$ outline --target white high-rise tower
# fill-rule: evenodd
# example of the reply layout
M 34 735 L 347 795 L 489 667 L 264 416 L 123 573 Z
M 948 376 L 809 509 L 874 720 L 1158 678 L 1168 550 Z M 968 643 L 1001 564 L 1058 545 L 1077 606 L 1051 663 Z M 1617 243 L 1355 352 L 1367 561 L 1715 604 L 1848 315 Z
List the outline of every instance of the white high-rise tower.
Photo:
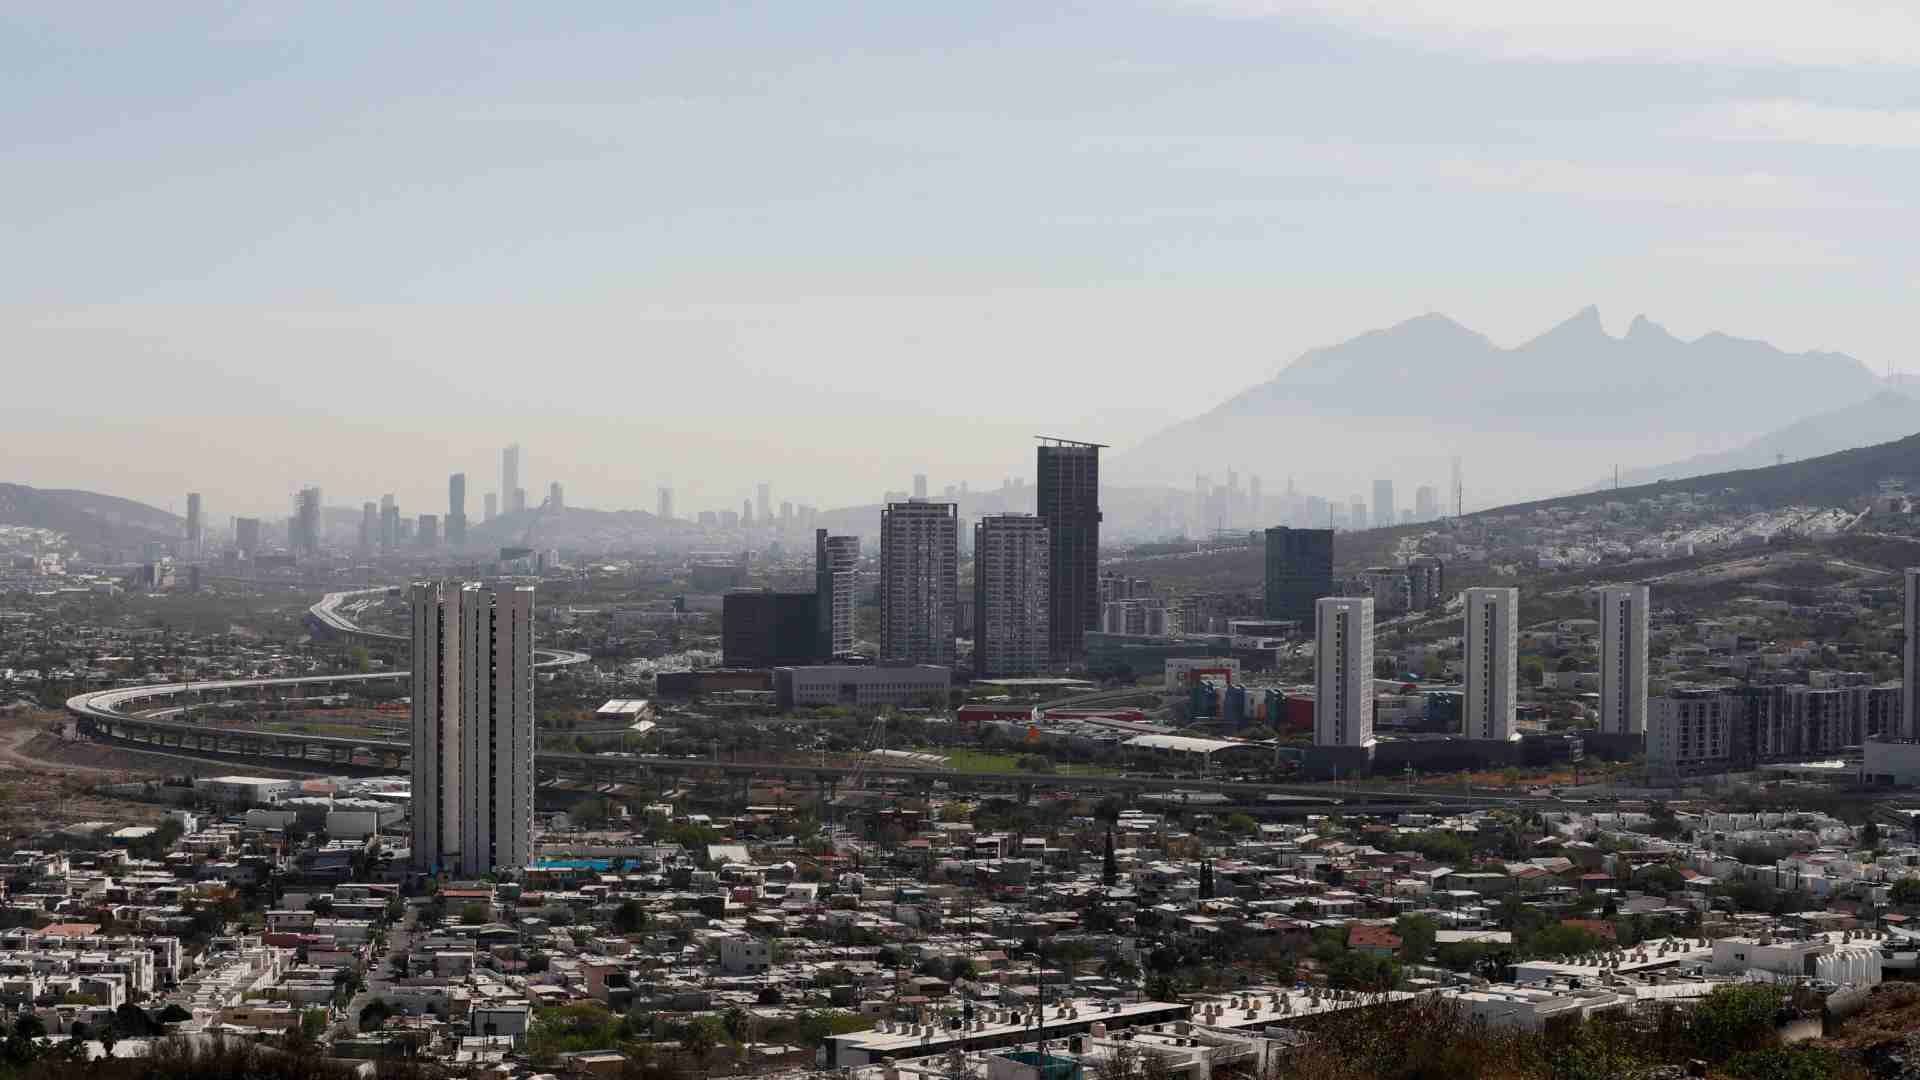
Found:
M 1604 734 L 1644 734 L 1647 728 L 1649 589 L 1645 584 L 1604 587 L 1600 592 L 1600 704 L 1599 731 Z M 1912 579 L 1915 572 L 1909 570 L 1908 617 L 1911 622 L 1913 609 Z
M 531 860 L 534 770 L 533 639 L 534 590 L 529 585 L 501 591 L 471 583 L 458 588 L 419 582 L 412 587 L 412 848 L 416 868 L 474 878 L 501 869 L 519 870 Z
M 1517 682 L 1518 589 L 1509 587 L 1483 587 L 1464 590 L 1465 625 L 1464 629 L 1465 701 L 1462 735 L 1477 740 L 1506 741 L 1516 738 Z
M 1368 747 L 1373 744 L 1374 696 L 1374 601 L 1370 598 L 1325 597 L 1316 601 L 1316 651 L 1315 744 L 1321 746 Z

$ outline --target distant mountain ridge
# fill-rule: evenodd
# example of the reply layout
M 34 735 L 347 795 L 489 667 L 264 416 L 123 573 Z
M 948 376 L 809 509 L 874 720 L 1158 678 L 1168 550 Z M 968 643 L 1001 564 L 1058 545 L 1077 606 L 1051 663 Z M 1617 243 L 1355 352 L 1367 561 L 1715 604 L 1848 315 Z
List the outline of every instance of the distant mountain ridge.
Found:
M 1596 308 L 1588 307 L 1527 342 L 1508 349 L 1442 315 L 1429 314 L 1303 354 L 1270 380 L 1234 394 L 1212 411 L 1162 430 L 1114 457 L 1116 481 L 1188 484 L 1197 472 L 1218 475 L 1224 469 L 1297 476 L 1303 488 L 1331 496 L 1367 491 L 1375 476 L 1394 476 L 1406 487 L 1445 480 L 1448 456 L 1461 454 L 1478 489 L 1512 492 L 1566 490 L 1614 467 L 1688 457 L 1707 447 L 1736 445 L 1814 414 L 1854 405 L 1874 395 L 1881 383 L 1859 359 L 1833 352 L 1788 353 L 1766 343 L 1715 332 L 1687 341 L 1640 315 L 1619 338 L 1606 333 Z
M 72 542 L 83 547 L 124 547 L 154 541 L 172 541 L 184 536 L 184 520 L 173 514 L 133 500 L 86 491 L 61 489 L 39 489 L 23 484 L 0 483 L 0 524 L 56 530 L 66 535 Z

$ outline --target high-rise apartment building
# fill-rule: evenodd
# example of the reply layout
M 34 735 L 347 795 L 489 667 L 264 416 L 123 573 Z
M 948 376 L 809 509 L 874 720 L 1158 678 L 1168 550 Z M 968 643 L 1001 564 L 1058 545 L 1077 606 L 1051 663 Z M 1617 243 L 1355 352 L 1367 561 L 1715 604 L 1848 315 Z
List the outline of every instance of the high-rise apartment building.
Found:
M 525 510 L 525 498 L 520 479 L 521 463 L 521 447 L 516 443 L 504 448 L 502 452 L 500 496 L 506 513 L 514 513 Z
M 416 545 L 423 548 L 434 548 L 439 545 L 440 522 L 438 516 L 431 514 L 421 514 L 417 516 L 414 538 Z
M 1368 598 L 1323 597 L 1315 602 L 1316 666 L 1314 717 L 1314 741 L 1317 746 L 1366 747 L 1373 746 L 1374 696 L 1374 602 Z
M 913 474 L 913 498 L 924 499 L 928 497 L 928 480 L 926 474 Z
M 1905 569 L 1903 573 L 1904 595 L 1903 621 L 1904 635 L 1902 650 L 1901 738 L 1913 738 L 1920 734 L 1920 715 L 1915 710 L 1920 707 L 1920 567 Z
M 976 677 L 1024 677 L 1047 670 L 1051 656 L 1049 607 L 1050 539 L 1045 521 L 1022 513 L 983 516 L 974 527 L 974 669 Z
M 413 860 L 418 869 L 470 878 L 525 867 L 531 859 L 534 768 L 533 588 L 528 586 L 507 589 L 415 583 L 411 591 L 412 637 L 411 698 L 413 797 L 411 803 Z
M 1408 590 L 1408 610 L 1416 612 L 1435 610 L 1444 607 L 1447 601 L 1445 593 L 1445 564 L 1438 555 L 1419 555 L 1410 559 L 1407 566 Z
M 1598 729 L 1601 733 L 1625 735 L 1646 733 L 1648 718 L 1648 638 L 1650 591 L 1646 585 L 1607 586 L 1600 591 L 1600 711 Z M 1913 607 L 1909 592 L 1909 618 Z
M 1398 520 L 1395 508 L 1393 480 L 1383 478 L 1374 480 L 1373 489 L 1373 526 L 1378 527 L 1391 527 L 1397 524 Z
M 383 550 L 391 551 L 399 546 L 402 536 L 400 512 L 393 495 L 389 494 L 383 497 L 381 504 L 380 544 Z
M 1440 514 L 1437 489 L 1432 484 L 1421 485 L 1416 489 L 1414 515 L 1416 521 L 1430 521 L 1436 519 Z
M 546 503 L 547 508 L 553 512 L 557 512 L 563 509 L 565 505 L 563 485 L 558 481 L 550 482 Z
M 910 501 L 889 504 L 883 512 L 881 528 L 881 583 L 880 656 L 881 660 L 952 666 L 955 652 L 954 636 L 958 602 L 958 510 L 954 504 Z
M 769 524 L 772 517 L 771 485 L 766 482 L 761 482 L 756 485 L 755 512 L 755 518 L 763 525 Z
M 358 534 L 357 549 L 362 553 L 368 553 L 374 550 L 376 542 L 380 535 L 379 517 L 377 504 L 371 501 L 363 502 L 361 521 Z
M 672 488 L 663 486 L 658 489 L 657 516 L 661 521 L 668 521 L 673 520 L 674 514 Z
M 450 475 L 448 483 L 449 506 L 445 521 L 446 542 L 451 546 L 457 548 L 464 546 L 466 539 L 467 516 L 466 511 L 466 473 L 455 473 Z
M 818 597 L 820 652 L 827 657 L 841 657 L 853 652 L 853 612 L 857 582 L 857 566 L 860 550 L 860 538 L 856 535 L 831 535 L 823 528 L 816 531 L 816 593 Z
M 1307 529 L 1278 526 L 1265 530 L 1264 616 L 1269 619 L 1295 621 L 1304 631 L 1312 628 L 1318 600 L 1332 595 L 1333 529 Z
M 1100 629 L 1101 610 L 1098 583 L 1099 534 L 1102 517 L 1099 507 L 1099 455 L 1102 445 L 1043 437 L 1037 452 L 1037 515 L 1048 531 L 1049 559 L 1049 649 L 1053 664 L 1069 663 L 1084 656 L 1084 633 Z
M 1461 734 L 1470 739 L 1506 742 L 1517 737 L 1517 697 L 1518 589 L 1510 587 L 1480 587 L 1465 590 L 1463 596 L 1465 611 L 1464 641 L 1465 699 Z
M 495 493 L 486 493 L 483 500 L 483 522 L 491 522 L 499 515 L 499 496 Z
M 262 526 L 260 518 L 250 517 L 236 517 L 234 521 L 235 548 L 245 556 L 252 557 L 259 552 Z
M 188 551 L 197 555 L 204 543 L 204 523 L 201 493 L 191 491 L 187 496 L 186 503 L 185 538 Z

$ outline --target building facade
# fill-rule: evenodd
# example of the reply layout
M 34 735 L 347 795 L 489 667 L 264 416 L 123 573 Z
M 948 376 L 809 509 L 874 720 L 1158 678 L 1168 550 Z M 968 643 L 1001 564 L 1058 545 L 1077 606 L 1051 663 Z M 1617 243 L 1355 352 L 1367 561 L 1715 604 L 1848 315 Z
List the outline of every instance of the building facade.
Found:
M 958 593 L 958 521 L 956 504 L 908 501 L 889 504 L 883 512 L 881 528 L 881 578 L 880 659 L 888 661 L 953 666 Z
M 974 677 L 1030 676 L 1047 670 L 1051 656 L 1050 617 L 1050 536 L 1046 522 L 1024 513 L 984 516 L 974 528 Z
M 1904 639 L 1902 649 L 1903 677 L 1901 738 L 1915 738 L 1920 724 L 1920 567 L 1905 569 L 1903 573 L 1904 593 L 1903 623 Z
M 1048 613 L 1051 660 L 1058 665 L 1078 660 L 1085 655 L 1084 633 L 1100 629 L 1098 549 L 1102 516 L 1099 507 L 1099 445 L 1046 438 L 1037 449 L 1037 514 L 1049 532 Z
M 860 538 L 856 535 L 835 536 L 819 528 L 816 532 L 816 593 L 819 597 L 818 614 L 821 655 L 828 658 L 849 655 L 854 649 L 854 627 L 853 616 L 857 586 L 857 568 L 860 552 Z
M 509 589 L 417 583 L 411 589 L 412 642 L 411 709 L 413 777 L 412 846 L 416 869 L 469 877 L 526 866 L 531 857 L 534 772 L 533 631 L 534 591 L 530 585 Z
M 456 548 L 465 545 L 467 520 L 466 507 L 466 473 L 455 473 L 450 475 L 448 485 L 449 501 L 448 510 L 445 520 L 445 537 L 448 544 Z
M 1314 722 L 1316 746 L 1365 747 L 1373 745 L 1374 656 L 1373 652 L 1374 612 L 1372 599 L 1323 597 L 1315 603 L 1316 665 Z
M 1648 638 L 1650 590 L 1646 585 L 1609 586 L 1600 590 L 1600 706 L 1599 729 L 1602 733 L 1623 735 L 1644 733 L 1647 729 L 1648 691 Z
M 1482 587 L 1465 590 L 1463 597 L 1465 610 L 1464 653 L 1466 694 L 1462 733 L 1466 738 L 1506 742 L 1518 737 L 1516 725 L 1518 699 L 1517 662 L 1519 590 L 1511 587 Z
M 777 705 L 783 709 L 813 706 L 859 706 L 929 704 L 946 705 L 952 678 L 950 669 L 942 666 L 880 663 L 872 665 L 828 665 L 805 667 L 781 667 L 773 669 L 773 683 Z
M 723 662 L 727 668 L 754 668 L 818 663 L 826 658 L 820 655 L 819 616 L 820 598 L 816 592 L 781 592 L 767 589 L 729 591 L 722 597 L 722 634 Z
M 1373 481 L 1373 525 L 1378 528 L 1391 527 L 1397 524 L 1393 480 L 1384 478 Z
M 1294 621 L 1304 629 L 1313 626 L 1317 601 L 1333 594 L 1333 529 L 1305 529 L 1280 526 L 1265 530 L 1264 614 L 1267 618 Z
M 517 443 L 504 448 L 502 452 L 500 499 L 505 512 L 512 513 L 525 510 L 525 495 L 520 483 L 521 448 Z
M 1442 559 L 1434 555 L 1418 555 L 1409 560 L 1407 567 L 1409 610 L 1415 613 L 1443 609 L 1448 601 L 1445 591 L 1445 567 Z

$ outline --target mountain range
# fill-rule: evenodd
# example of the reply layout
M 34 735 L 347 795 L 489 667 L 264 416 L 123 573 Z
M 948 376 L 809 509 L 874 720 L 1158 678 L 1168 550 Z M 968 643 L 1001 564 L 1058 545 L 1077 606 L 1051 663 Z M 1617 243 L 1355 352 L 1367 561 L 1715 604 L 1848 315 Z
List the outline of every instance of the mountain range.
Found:
M 1763 342 L 1714 333 L 1685 341 L 1640 315 L 1619 338 L 1606 333 L 1596 308 L 1589 307 L 1533 339 L 1508 349 L 1442 315 L 1428 314 L 1301 355 L 1269 381 L 1244 389 L 1206 413 L 1160 431 L 1112 458 L 1111 474 L 1118 483 L 1160 482 L 1186 487 L 1195 476 L 1231 468 L 1263 477 L 1270 492 L 1284 476 L 1304 490 L 1335 497 L 1367 492 L 1376 477 L 1399 481 L 1405 502 L 1417 483 L 1445 484 L 1452 455 L 1462 457 L 1471 501 L 1486 504 L 1577 488 L 1620 465 L 1642 468 L 1739 447 L 1803 418 L 1859 405 L 1881 389 L 1881 382 L 1856 358 L 1832 352 L 1789 353 Z
M 1663 466 L 1622 470 L 1618 481 L 1623 484 L 1642 484 L 1759 467 L 1825 455 L 1852 448 L 1896 441 L 1920 431 L 1920 400 L 1895 390 L 1882 390 L 1862 402 L 1808 417 L 1767 434 L 1731 451 L 1699 455 Z M 1611 479 L 1596 487 L 1612 487 Z
M 152 541 L 175 541 L 184 534 L 184 522 L 178 516 L 132 500 L 87 491 L 56 489 L 40 489 L 16 483 L 0 483 L 0 525 L 15 525 L 57 530 L 83 548 L 130 546 Z

